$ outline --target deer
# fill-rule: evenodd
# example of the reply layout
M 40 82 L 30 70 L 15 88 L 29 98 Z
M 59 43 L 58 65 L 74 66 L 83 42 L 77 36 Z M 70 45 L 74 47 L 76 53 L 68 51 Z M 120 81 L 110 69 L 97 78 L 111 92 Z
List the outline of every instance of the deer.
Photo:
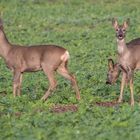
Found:
M 55 74 L 56 72 L 71 82 L 72 86 L 76 93 L 76 97 L 79 101 L 80 99 L 80 93 L 78 85 L 75 76 L 69 72 L 68 67 L 68 63 L 70 56 L 68 50 L 62 47 L 55 45 L 35 45 L 27 46 L 15 45 L 9 42 L 4 31 L 4 28 L 3 23 L 1 18 L 0 21 L 0 55 L 4 60 L 8 68 L 12 71 L 13 75 L 13 95 L 14 97 L 22 95 L 21 94 L 21 89 L 22 79 L 23 73 L 28 72 L 33 72 L 40 71 L 42 70 L 48 78 L 49 84 L 48 90 L 45 93 L 41 100 L 45 101 L 51 93 L 55 90 L 57 86 L 57 82 L 55 79 Z
M 126 31 L 129 25 L 129 19 L 125 20 L 122 25 L 119 25 L 117 19 L 113 19 L 112 22 L 112 24 L 114 28 L 116 33 L 117 45 L 117 51 L 118 55 L 117 58 L 117 62 L 118 63 L 114 64 L 113 60 L 109 59 L 108 61 L 108 65 L 109 69 L 107 77 L 107 84 L 111 84 L 115 83 L 121 71 L 122 73 L 122 77 L 120 91 L 120 95 L 118 101 L 118 103 L 121 103 L 123 98 L 123 93 L 125 85 L 129 83 L 131 100 L 130 101 L 131 106 L 134 106 L 134 94 L 133 85 L 134 73 L 135 71 L 140 69 L 140 38 L 137 38 L 133 40 L 128 43 L 125 42 Z

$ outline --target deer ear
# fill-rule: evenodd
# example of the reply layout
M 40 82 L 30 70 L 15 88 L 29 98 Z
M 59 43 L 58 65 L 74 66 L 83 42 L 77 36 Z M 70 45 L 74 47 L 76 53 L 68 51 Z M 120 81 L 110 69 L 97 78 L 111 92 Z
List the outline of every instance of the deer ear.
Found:
M 118 22 L 116 18 L 113 18 L 112 20 L 112 24 L 115 29 L 118 27 Z
M 108 59 L 108 66 L 109 70 L 113 70 L 114 66 L 114 61 L 112 59 Z
M 127 29 L 130 23 L 130 19 L 128 18 L 125 22 L 124 20 L 123 26 L 126 30 Z

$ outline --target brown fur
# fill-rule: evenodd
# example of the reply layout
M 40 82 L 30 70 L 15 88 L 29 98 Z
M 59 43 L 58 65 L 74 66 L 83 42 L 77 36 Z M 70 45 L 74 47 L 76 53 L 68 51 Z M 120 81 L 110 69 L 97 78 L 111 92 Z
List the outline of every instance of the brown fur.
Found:
M 123 97 L 123 90 L 126 82 L 129 82 L 130 87 L 131 99 L 131 104 L 133 107 L 134 103 L 133 86 L 133 76 L 134 70 L 140 69 L 140 38 L 135 39 L 126 44 L 125 40 L 126 30 L 128 27 L 128 20 L 123 23 L 123 25 L 119 25 L 117 20 L 115 18 L 113 21 L 113 26 L 116 32 L 117 41 L 118 49 L 118 63 L 122 69 L 122 76 L 121 89 L 119 98 L 118 102 L 121 102 Z
M 61 75 L 67 79 L 70 80 L 74 89 L 75 90 L 77 99 L 80 99 L 80 94 L 75 77 L 71 74 L 70 74 L 68 70 L 67 65 L 69 58 L 69 54 L 67 50 L 61 47 L 54 45 L 44 45 L 26 46 L 14 45 L 9 42 L 5 35 L 1 19 L 0 22 L 0 56 L 4 58 L 6 65 L 10 68 L 13 73 L 13 95 L 16 96 L 20 96 L 20 91 L 22 79 L 22 74 L 25 72 L 32 72 L 36 71 L 43 70 L 46 75 L 48 78 L 50 84 L 48 89 L 45 94 L 41 99 L 46 100 L 50 94 L 55 88 L 57 84 L 55 79 L 54 76 L 54 72 L 56 71 Z
M 114 84 L 118 78 L 120 73 L 120 68 L 118 63 L 114 64 L 113 60 L 112 59 L 108 59 L 108 70 L 106 84 Z

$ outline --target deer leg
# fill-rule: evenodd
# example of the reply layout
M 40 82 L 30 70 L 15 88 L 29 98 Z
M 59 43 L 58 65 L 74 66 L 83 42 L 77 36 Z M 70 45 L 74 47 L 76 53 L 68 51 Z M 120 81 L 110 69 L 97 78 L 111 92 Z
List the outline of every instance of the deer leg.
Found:
M 134 99 L 133 86 L 133 77 L 131 77 L 130 82 L 130 88 L 131 100 L 131 106 L 134 106 Z
M 58 67 L 57 72 L 64 77 L 70 81 L 71 81 L 73 87 L 76 93 L 76 97 L 79 101 L 80 99 L 80 93 L 77 83 L 75 76 L 69 73 L 67 67 L 67 63 L 65 63 L 67 62 L 63 63 Z
M 131 79 L 133 75 L 132 71 L 130 67 L 127 67 L 127 71 L 125 72 L 127 72 L 127 76 L 126 81 L 127 83 L 130 82 Z
M 23 74 L 21 72 L 19 83 L 17 93 L 18 96 L 22 95 L 21 94 L 21 87 Z
M 124 72 L 123 71 L 122 76 L 121 87 L 120 91 L 120 95 L 118 101 L 120 104 L 122 102 L 123 96 L 123 92 L 126 80 L 126 73 Z
M 20 72 L 15 70 L 14 72 L 13 85 L 13 93 L 14 97 L 16 97 L 18 88 L 19 88 L 20 78 L 21 73 Z
M 53 90 L 54 92 L 54 88 L 55 89 L 57 85 L 56 81 L 54 77 L 54 71 L 50 70 L 47 70 L 43 69 L 48 78 L 49 82 L 49 87 L 45 94 L 41 99 L 42 100 L 47 100 L 48 97 Z

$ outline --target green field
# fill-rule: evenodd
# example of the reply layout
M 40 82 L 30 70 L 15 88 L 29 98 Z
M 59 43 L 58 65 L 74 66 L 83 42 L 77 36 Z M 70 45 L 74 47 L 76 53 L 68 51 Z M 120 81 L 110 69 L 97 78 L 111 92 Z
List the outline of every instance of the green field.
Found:
M 2 58 L 0 61 L 0 139 L 3 140 L 126 140 L 140 140 L 140 74 L 138 71 L 135 75 L 134 87 L 135 92 L 134 96 L 136 102 L 134 108 L 130 108 L 130 93 L 129 88 L 125 89 L 123 104 L 110 107 L 97 106 L 96 102 L 109 102 L 117 99 L 120 91 L 120 78 L 114 86 L 105 85 L 106 80 L 107 66 L 107 59 L 110 58 L 116 59 L 117 48 L 115 34 L 111 22 L 112 17 L 117 17 L 121 24 L 125 19 L 130 18 L 130 25 L 127 33 L 126 40 L 129 41 L 140 36 L 140 4 L 139 0 L 64 0 L 0 0 L 0 12 L 4 23 L 4 27 L 7 37 L 11 43 L 24 45 L 45 44 L 56 44 L 64 47 L 68 49 L 71 57 L 69 64 L 70 71 L 76 75 L 81 93 L 81 100 L 78 102 L 75 97 L 75 92 L 72 90 L 69 82 L 57 74 L 58 86 L 55 92 L 50 96 L 45 103 L 40 100 L 48 86 L 48 81 L 43 72 L 31 73 L 25 73 L 23 77 L 22 90 L 22 96 L 20 97 L 13 98 L 12 89 L 12 73 L 6 66 Z M 74 104 L 78 106 L 78 111 L 74 112 L 57 113 L 51 112 L 54 105 L 68 105 L 70 104 Z

